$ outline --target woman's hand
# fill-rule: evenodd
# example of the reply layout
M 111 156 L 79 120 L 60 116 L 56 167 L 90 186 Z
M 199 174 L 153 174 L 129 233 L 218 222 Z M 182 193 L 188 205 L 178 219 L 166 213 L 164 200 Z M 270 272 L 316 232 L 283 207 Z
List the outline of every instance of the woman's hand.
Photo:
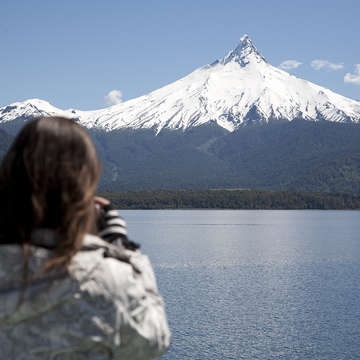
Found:
M 107 199 L 99 196 L 95 196 L 94 198 L 94 202 L 101 205 L 106 205 L 110 204 L 110 201 Z
M 107 199 L 102 197 L 96 196 L 95 195 L 94 200 L 95 208 L 97 212 L 99 212 L 101 207 L 101 206 L 105 206 L 110 204 L 110 201 Z

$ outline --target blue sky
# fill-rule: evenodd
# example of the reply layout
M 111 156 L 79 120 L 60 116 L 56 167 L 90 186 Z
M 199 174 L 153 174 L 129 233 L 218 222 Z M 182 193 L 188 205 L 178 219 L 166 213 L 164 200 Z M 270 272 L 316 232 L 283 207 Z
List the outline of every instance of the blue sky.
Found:
M 360 0 L 311 0 L 294 1 L 262 0 L 215 0 L 184 0 L 180 1 L 158 0 L 130 1 L 112 0 L 92 1 L 2 0 L 0 6 L 1 15 L 0 30 L 1 55 L 0 60 L 0 106 L 34 97 L 44 99 L 61 108 L 95 109 L 107 106 L 106 95 L 113 90 L 119 90 L 123 97 L 111 97 L 113 101 L 125 100 L 142 95 L 174 81 L 196 69 L 221 57 L 229 50 L 235 47 L 240 37 L 245 33 L 249 34 L 257 48 L 272 65 L 288 67 L 288 71 L 297 76 L 326 87 L 345 96 L 360 100 L 360 64 L 360 28 L 359 24 Z

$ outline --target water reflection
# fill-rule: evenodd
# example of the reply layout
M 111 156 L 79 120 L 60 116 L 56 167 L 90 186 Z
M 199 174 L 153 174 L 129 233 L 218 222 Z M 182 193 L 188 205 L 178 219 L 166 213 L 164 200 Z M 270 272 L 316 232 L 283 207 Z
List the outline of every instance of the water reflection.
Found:
M 358 274 L 360 270 L 360 243 L 358 227 L 360 212 L 332 211 L 212 211 L 127 211 L 121 212 L 129 224 L 129 233 L 142 244 L 143 251 L 149 254 L 156 270 L 160 289 L 165 299 L 170 323 L 173 333 L 173 342 L 171 350 L 163 359 L 322 359 L 326 360 L 357 359 L 360 352 L 360 288 L 358 284 Z
M 128 222 L 129 231 L 133 238 L 139 241 L 155 263 L 164 266 L 217 266 L 221 265 L 228 266 L 251 263 L 260 264 L 289 264 L 297 262 L 330 261 L 337 261 L 360 258 L 360 241 L 358 241 L 358 224 L 360 216 L 360 211 L 230 211 L 207 210 L 203 211 L 183 211 L 179 210 L 165 211 L 125 211 L 121 212 Z

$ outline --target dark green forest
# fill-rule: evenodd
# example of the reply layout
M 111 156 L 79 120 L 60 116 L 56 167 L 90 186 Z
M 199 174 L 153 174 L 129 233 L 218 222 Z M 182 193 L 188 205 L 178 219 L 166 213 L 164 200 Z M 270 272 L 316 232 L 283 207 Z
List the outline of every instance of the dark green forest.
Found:
M 111 200 L 115 208 L 120 209 L 285 209 L 342 209 L 360 209 L 360 196 L 356 195 L 323 193 L 322 194 L 302 192 L 274 191 L 225 190 L 221 189 L 218 190 L 167 190 L 128 192 L 102 192 L 98 194 Z
M 138 131 L 124 130 L 107 133 L 99 132 L 91 132 L 103 163 L 104 174 L 101 183 L 102 190 L 115 191 L 131 191 L 165 189 L 192 189 L 237 188 L 254 190 L 295 191 L 322 193 L 327 192 L 360 194 L 360 126 L 356 124 L 341 124 L 326 122 L 299 121 L 243 127 L 231 134 L 215 125 L 194 128 L 184 133 L 177 131 L 164 131 L 156 136 L 149 130 Z
M 345 193 L 360 195 L 360 124 L 334 123 L 326 121 L 306 121 L 299 119 L 289 122 L 284 120 L 270 123 L 243 126 L 231 133 L 220 127 L 214 122 L 201 126 L 191 128 L 186 131 L 164 130 L 157 135 L 153 129 L 121 129 L 109 132 L 97 129 L 88 130 L 94 142 L 102 164 L 102 174 L 99 187 L 101 191 L 115 192 L 136 191 L 163 189 L 173 190 L 184 189 L 237 189 L 318 193 Z M 1 125 L 0 138 L 0 158 L 5 153 L 13 137 L 27 119 L 19 119 Z

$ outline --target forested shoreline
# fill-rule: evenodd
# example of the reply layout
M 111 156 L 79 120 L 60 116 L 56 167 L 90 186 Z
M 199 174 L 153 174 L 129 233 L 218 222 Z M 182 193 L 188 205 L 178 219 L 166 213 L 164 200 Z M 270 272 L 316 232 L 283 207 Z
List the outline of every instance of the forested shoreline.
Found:
M 279 191 L 265 191 L 222 189 L 216 189 L 212 190 L 165 190 L 143 191 L 113 192 L 102 192 L 98 194 L 111 200 L 115 208 L 120 209 L 275 209 L 282 209 L 286 210 L 295 209 L 304 209 L 349 210 L 360 209 L 360 196 L 349 194 L 319 193 Z

